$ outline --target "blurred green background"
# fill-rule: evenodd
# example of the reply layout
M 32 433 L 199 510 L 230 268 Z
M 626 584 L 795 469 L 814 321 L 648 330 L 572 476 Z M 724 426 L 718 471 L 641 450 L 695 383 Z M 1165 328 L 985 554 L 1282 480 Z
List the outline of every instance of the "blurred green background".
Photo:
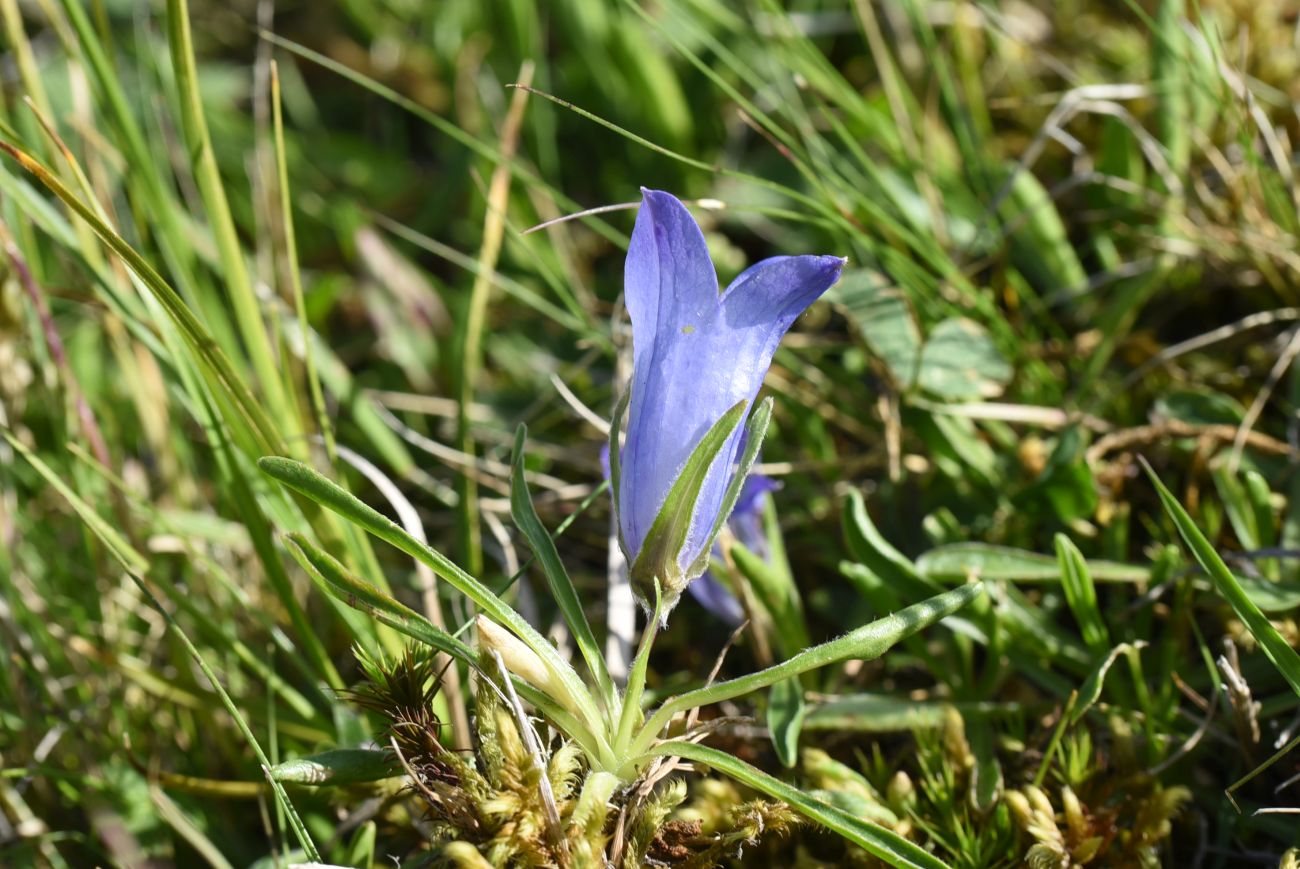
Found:
M 252 462 L 271 452 L 312 460 L 385 513 L 409 504 L 432 544 L 498 588 L 522 563 L 507 503 L 512 433 L 524 421 L 534 495 L 548 528 L 573 518 L 559 547 L 597 625 L 604 624 L 610 506 L 596 491 L 602 430 L 625 376 L 630 338 L 620 300 L 622 258 L 641 185 L 695 201 L 723 282 L 765 255 L 812 252 L 849 256 L 846 278 L 794 328 L 767 381 L 777 409 L 762 461 L 783 483 L 773 502 L 810 637 L 823 640 L 976 572 L 997 586 L 970 639 L 915 644 L 817 683 L 801 744 L 818 752 L 787 773 L 813 788 L 863 791 L 951 865 L 1235 866 L 1274 865 L 1297 840 L 1291 779 L 1300 755 L 1287 753 L 1227 799 L 1222 792 L 1292 740 L 1298 708 L 1290 660 L 1259 648 L 1297 642 L 1300 478 L 1296 478 L 1300 259 L 1295 155 L 1299 6 L 1285 2 L 714 2 L 710 0 L 342 0 L 330 3 L 2 1 L 4 98 L 0 137 L 48 170 L 0 164 L 0 590 L 0 863 L 17 866 L 278 865 L 295 847 L 250 746 L 181 635 L 210 665 L 271 762 L 373 737 L 374 724 L 335 692 L 358 678 L 351 647 L 396 649 L 395 635 L 322 597 L 280 546 L 277 530 L 307 530 L 355 569 L 416 606 L 431 594 L 408 562 L 269 484 Z M 424 854 L 428 843 L 396 795 L 292 788 L 289 795 L 328 860 L 362 867 Z M 655 648 L 653 687 L 667 695 L 704 679 L 729 630 L 687 602 Z M 1185 555 L 1137 456 L 1146 457 L 1232 568 L 1227 587 Z M 751 865 L 872 865 L 865 856 L 809 829 L 748 857 Z M 527 573 L 509 592 L 545 628 L 556 614 Z M 724 667 L 742 673 L 772 653 L 758 623 Z M 774 771 L 783 769 L 767 739 L 728 735 L 724 746 Z M 1267 630 L 1243 616 L 1234 589 L 1265 612 Z M 467 620 L 464 601 L 442 594 L 448 623 Z M 175 621 L 173 632 L 129 574 L 137 575 Z M 623 208 L 523 231 L 583 209 Z M 284 116 L 277 148 L 273 62 Z M 901 771 L 916 793 L 890 790 Z

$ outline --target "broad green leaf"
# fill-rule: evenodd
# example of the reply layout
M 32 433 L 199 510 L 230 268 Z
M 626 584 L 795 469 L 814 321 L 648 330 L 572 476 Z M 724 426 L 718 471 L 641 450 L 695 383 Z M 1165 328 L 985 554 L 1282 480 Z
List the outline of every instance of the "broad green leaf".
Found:
M 773 685 L 769 692 L 766 718 L 773 745 L 779 759 L 787 767 L 793 767 L 798 759 L 798 743 L 803 721 L 807 711 L 802 688 L 798 679 L 794 678 Z
M 1194 425 L 1211 425 L 1216 424 L 1237 425 L 1241 423 L 1245 410 L 1237 400 L 1220 392 L 1201 387 L 1170 390 L 1156 399 L 1154 413 L 1159 416 L 1175 419 Z
M 1059 560 L 1050 556 L 1009 547 L 978 543 L 958 543 L 938 547 L 920 556 L 916 563 L 918 570 L 927 577 L 942 581 L 960 581 L 972 576 L 982 579 L 1027 582 L 1050 582 L 1059 580 L 1061 576 Z M 1151 574 L 1146 568 L 1107 561 L 1091 560 L 1084 562 L 1092 578 L 1099 582 L 1133 583 L 1146 581 Z
M 671 740 L 653 746 L 648 753 L 657 756 L 678 757 L 705 765 L 773 798 L 783 801 L 807 817 L 848 839 L 888 865 L 902 869 L 948 869 L 942 861 L 890 830 L 845 812 L 759 770 L 729 754 L 707 746 Z
M 848 317 L 858 330 L 869 349 L 885 363 L 900 390 L 907 391 L 915 384 L 922 343 L 919 327 L 904 293 L 880 273 L 864 269 L 845 271 L 836 287 L 832 289 L 833 299 L 843 306 Z
M 1210 543 L 1199 530 L 1189 515 L 1159 479 L 1149 465 L 1143 460 L 1144 467 L 1157 491 L 1163 505 L 1188 547 L 1211 579 L 1221 596 L 1225 598 L 1265 653 L 1296 692 L 1300 695 L 1300 656 L 1272 625 L 1245 591 Z
M 921 349 L 917 380 L 920 387 L 939 398 L 954 401 L 992 398 L 1000 394 L 1013 375 L 1012 369 L 998 350 L 983 327 L 969 319 L 950 319 L 937 324 Z

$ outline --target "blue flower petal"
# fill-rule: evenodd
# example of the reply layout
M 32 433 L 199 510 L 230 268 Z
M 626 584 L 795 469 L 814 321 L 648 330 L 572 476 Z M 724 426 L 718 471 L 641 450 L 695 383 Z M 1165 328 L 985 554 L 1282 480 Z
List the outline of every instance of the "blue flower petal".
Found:
M 779 343 L 798 315 L 837 280 L 845 260 L 827 256 L 775 257 L 753 265 L 720 294 L 702 232 L 682 203 L 668 193 L 645 190 L 625 266 L 626 299 L 633 326 L 634 367 L 626 442 L 621 461 L 619 523 L 629 562 L 633 563 L 672 485 L 704 433 L 737 402 L 753 403 Z M 676 559 L 677 576 L 661 579 L 690 580 L 685 574 L 706 546 L 734 468 L 743 431 L 738 427 L 715 458 L 693 509 L 686 542 Z

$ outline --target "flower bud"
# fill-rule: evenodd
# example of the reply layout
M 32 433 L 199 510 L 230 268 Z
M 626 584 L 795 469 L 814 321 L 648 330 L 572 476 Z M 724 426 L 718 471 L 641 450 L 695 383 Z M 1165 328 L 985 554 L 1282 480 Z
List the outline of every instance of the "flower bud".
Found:
M 581 715 L 581 711 L 563 682 L 537 654 L 511 632 L 481 614 L 475 619 L 480 649 L 498 653 L 510 673 L 526 682 L 575 714 Z

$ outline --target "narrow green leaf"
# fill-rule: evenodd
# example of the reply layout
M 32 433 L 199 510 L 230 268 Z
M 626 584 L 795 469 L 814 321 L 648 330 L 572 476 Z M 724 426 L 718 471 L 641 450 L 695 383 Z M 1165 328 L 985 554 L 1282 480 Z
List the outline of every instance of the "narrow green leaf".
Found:
M 921 555 L 916 562 L 917 569 L 926 577 L 944 582 L 964 580 L 972 576 L 987 580 L 1001 580 L 1017 582 L 1056 582 L 1062 577 L 1059 558 L 1010 547 L 979 543 L 957 543 L 938 547 Z M 1150 571 L 1144 567 L 1099 560 L 1089 560 L 1084 563 L 1095 582 L 1143 582 L 1149 579 Z
M 707 566 L 714 543 L 733 511 L 749 474 L 759 454 L 771 417 L 773 402 L 769 395 L 760 403 L 746 422 L 744 449 L 726 490 L 718 514 L 702 551 L 692 566 L 692 573 L 702 572 Z
M 314 755 L 284 762 L 271 767 L 269 771 L 272 778 L 283 783 L 316 786 L 337 786 L 371 782 L 402 775 L 402 768 L 388 751 L 376 749 L 351 748 L 330 750 Z
M 843 526 L 846 543 L 854 559 L 868 567 L 900 596 L 914 598 L 941 590 L 939 585 L 921 574 L 913 563 L 887 541 L 872 522 L 862 494 L 855 489 L 850 491 L 843 515 Z
M 1136 641 L 1132 643 L 1121 643 L 1115 647 L 1103 658 L 1098 663 L 1078 690 L 1077 699 L 1071 709 L 1069 720 L 1071 725 L 1081 720 L 1084 715 L 1100 698 L 1104 685 L 1105 678 L 1110 668 L 1120 655 L 1135 652 L 1147 646 L 1146 641 Z
M 804 729 L 877 733 L 903 732 L 942 727 L 950 709 L 956 709 L 965 721 L 1023 715 L 1025 707 L 1017 703 L 918 701 L 882 694 L 852 694 L 838 696 L 812 707 L 804 720 Z
M 287 537 L 290 547 L 290 553 L 324 592 L 350 607 L 369 614 L 377 620 L 408 636 L 471 665 L 475 663 L 476 657 L 468 646 L 435 626 L 419 613 L 395 600 L 374 586 L 357 577 L 339 562 L 303 535 L 291 532 Z
M 1257 521 L 1258 517 L 1251 503 L 1242 480 L 1225 462 L 1214 467 L 1212 474 L 1216 489 L 1233 530 L 1243 549 L 1254 550 L 1262 547 L 1260 531 Z
M 1296 692 L 1300 695 L 1300 656 L 1279 633 L 1250 598 L 1210 543 L 1199 530 L 1189 515 L 1159 479 L 1149 464 L 1142 460 L 1145 469 L 1157 491 L 1163 505 L 1193 555 L 1210 577 L 1219 593 L 1226 599 L 1265 653 Z
M 687 742 L 669 741 L 653 746 L 648 753 L 658 756 L 673 756 L 703 764 L 773 798 L 783 801 L 807 817 L 846 838 L 888 865 L 902 869 L 948 869 L 947 864 L 895 833 L 819 800 L 798 789 L 763 772 L 729 754 L 710 747 Z
M 1062 586 L 1068 604 L 1080 626 L 1085 645 L 1095 652 L 1109 645 L 1110 639 L 1098 606 L 1095 587 L 1087 564 L 1077 546 L 1064 534 L 1057 534 L 1055 540 Z
M 549 587 L 574 640 L 601 692 L 607 708 L 612 711 L 616 705 L 616 693 L 597 640 L 587 618 L 576 590 L 560 558 L 553 539 L 543 526 L 535 510 L 524 474 L 524 446 L 527 428 L 521 424 L 516 431 L 510 493 L 511 513 L 516 525 L 524 536 L 542 568 Z
M 794 767 L 798 759 L 799 738 L 807 709 L 801 684 L 796 677 L 774 684 L 769 691 L 766 719 L 773 745 L 779 759 L 783 765 L 790 768 Z
M 1004 782 L 1002 768 L 996 756 L 994 731 L 988 719 L 964 721 L 968 742 L 975 761 L 969 788 L 969 800 L 977 812 L 984 814 L 992 810 L 1000 798 Z
M 806 650 L 782 663 L 748 675 L 687 692 L 666 702 L 651 716 L 638 742 L 652 740 L 676 714 L 698 707 L 731 699 L 815 669 L 849 659 L 873 660 L 902 640 L 958 611 L 983 593 L 982 584 L 969 584 L 938 595 L 868 624 L 838 638 Z
M 739 543 L 734 543 L 728 551 L 737 569 L 749 583 L 760 603 L 772 618 L 775 631 L 781 651 L 787 657 L 803 650 L 810 644 L 800 595 L 791 577 L 781 566 L 768 562 Z
M 268 475 L 359 526 L 430 567 L 436 574 L 474 602 L 490 617 L 513 632 L 552 668 L 583 708 L 583 714 L 591 728 L 599 730 L 601 718 L 593 700 L 575 671 L 550 643 L 499 597 L 440 553 L 415 538 L 400 526 L 308 466 L 296 460 L 270 455 L 258 460 L 258 466 Z

